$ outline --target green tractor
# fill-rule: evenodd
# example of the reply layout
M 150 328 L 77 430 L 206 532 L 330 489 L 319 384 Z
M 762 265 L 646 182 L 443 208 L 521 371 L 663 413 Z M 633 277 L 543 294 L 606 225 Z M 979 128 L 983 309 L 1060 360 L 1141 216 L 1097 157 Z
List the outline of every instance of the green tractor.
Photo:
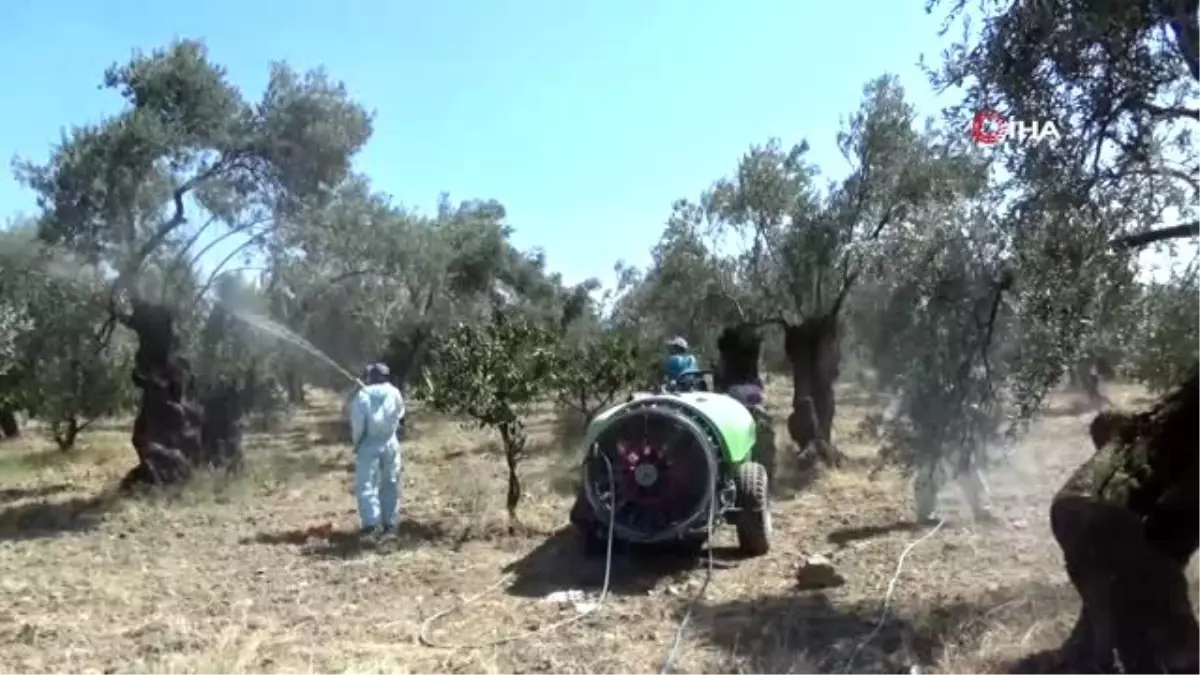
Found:
M 761 407 L 761 396 L 754 402 L 708 391 L 702 373 L 693 373 L 688 384 L 671 383 L 657 391 L 635 394 L 626 402 L 602 412 L 590 424 L 585 435 L 580 490 L 570 519 L 582 533 L 590 552 L 605 550 L 610 529 L 616 545 L 704 545 L 710 532 L 710 520 L 735 525 L 740 550 L 749 557 L 767 554 L 771 537 L 770 482 L 773 473 L 774 437 L 769 418 Z

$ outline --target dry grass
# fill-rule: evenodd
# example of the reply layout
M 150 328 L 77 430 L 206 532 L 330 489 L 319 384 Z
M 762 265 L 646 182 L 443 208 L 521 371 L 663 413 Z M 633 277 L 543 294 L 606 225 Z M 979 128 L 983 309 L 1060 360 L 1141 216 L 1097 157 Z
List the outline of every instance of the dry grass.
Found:
M 656 672 L 688 598 L 704 577 L 689 564 L 616 561 L 612 597 L 599 614 L 544 636 L 532 631 L 573 611 L 538 600 L 554 589 L 597 587 L 603 564 L 586 560 L 559 530 L 565 525 L 574 457 L 552 438 L 557 423 L 546 413 L 534 427 L 541 451 L 525 468 L 527 490 L 521 534 L 508 535 L 502 509 L 504 475 L 489 436 L 414 410 L 415 431 L 405 449 L 405 528 L 399 537 L 372 547 L 357 540 L 347 449 L 337 438 L 336 402 L 332 397 L 292 418 L 280 433 L 248 437 L 249 471 L 235 482 L 204 481 L 182 493 L 119 502 L 106 493 L 130 462 L 126 430 L 119 424 L 90 433 L 70 463 L 36 439 L 0 446 L 0 672 Z M 909 527 L 911 492 L 896 474 L 870 479 L 865 461 L 804 486 L 801 475 L 784 475 L 775 509 L 775 550 L 767 557 L 721 564 L 692 621 L 677 668 L 689 672 L 838 672 L 878 619 L 883 593 L 901 550 L 920 533 Z M 1086 415 L 1059 410 L 1047 416 L 1017 451 L 1018 462 L 992 476 L 995 504 L 1006 524 L 980 528 L 960 518 L 910 553 L 893 599 L 894 616 L 848 668 L 855 672 L 978 671 L 1061 640 L 1077 605 L 1045 522 L 1049 497 L 1073 465 L 1087 454 Z M 512 582 L 437 625 L 433 637 L 460 644 L 528 631 L 530 638 L 489 648 L 435 649 L 421 646 L 414 637 L 424 619 L 493 584 L 506 569 Z M 826 592 L 795 591 L 792 569 L 801 554 L 828 554 L 848 579 L 846 586 Z M 845 393 L 837 430 L 843 449 L 864 460 L 875 451 L 851 435 L 870 401 Z M 942 494 L 950 512 L 960 512 L 960 497 L 951 485 Z M 716 544 L 731 546 L 732 532 L 722 529 Z

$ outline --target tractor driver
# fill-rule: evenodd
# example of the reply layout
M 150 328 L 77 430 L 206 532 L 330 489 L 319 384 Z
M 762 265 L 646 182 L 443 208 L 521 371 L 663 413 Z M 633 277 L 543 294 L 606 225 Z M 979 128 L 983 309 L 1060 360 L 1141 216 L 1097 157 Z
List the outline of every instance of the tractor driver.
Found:
M 688 385 L 696 384 L 691 380 L 701 379 L 698 359 L 690 351 L 688 343 L 682 336 L 676 336 L 667 342 L 667 356 L 663 368 L 666 381 L 672 385 L 682 385 L 687 388 L 692 388 Z

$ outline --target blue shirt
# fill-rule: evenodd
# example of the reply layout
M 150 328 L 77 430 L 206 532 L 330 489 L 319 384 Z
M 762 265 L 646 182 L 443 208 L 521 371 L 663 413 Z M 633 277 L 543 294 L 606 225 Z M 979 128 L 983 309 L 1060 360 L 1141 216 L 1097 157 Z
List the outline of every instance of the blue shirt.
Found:
M 693 354 L 674 354 L 667 357 L 665 365 L 666 377 L 673 380 L 690 371 L 700 371 L 698 360 Z

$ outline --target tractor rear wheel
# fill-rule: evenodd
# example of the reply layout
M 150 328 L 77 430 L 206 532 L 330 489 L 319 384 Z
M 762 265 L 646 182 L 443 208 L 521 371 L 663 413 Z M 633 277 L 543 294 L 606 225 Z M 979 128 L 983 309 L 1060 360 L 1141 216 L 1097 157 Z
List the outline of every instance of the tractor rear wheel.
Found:
M 739 547 L 746 554 L 752 556 L 766 555 L 770 548 L 771 526 L 769 495 L 769 479 L 767 470 L 764 466 L 755 462 L 749 461 L 738 466 L 735 471 L 736 497 L 738 510 L 735 522 Z

